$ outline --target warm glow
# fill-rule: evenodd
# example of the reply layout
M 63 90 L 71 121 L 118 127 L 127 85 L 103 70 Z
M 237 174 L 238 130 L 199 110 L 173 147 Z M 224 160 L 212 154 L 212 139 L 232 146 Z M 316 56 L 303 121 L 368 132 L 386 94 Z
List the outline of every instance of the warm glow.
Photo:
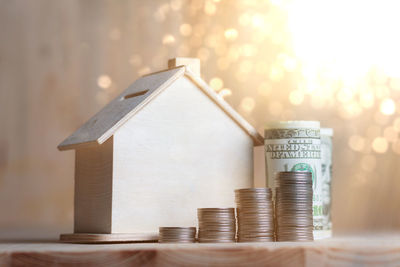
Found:
M 400 37 L 397 33 L 400 20 L 398 13 L 400 2 L 387 0 L 377 0 L 369 1 L 355 0 L 351 1 L 343 0 L 331 1 L 307 0 L 298 0 L 289 5 L 288 10 L 289 27 L 293 36 L 295 53 L 304 59 L 308 65 L 318 68 L 324 66 L 328 67 L 328 71 L 335 77 L 344 78 L 348 81 L 364 75 L 374 66 L 378 66 L 389 76 L 400 76 L 398 65 L 400 58 L 398 51 L 400 44 Z
M 254 109 L 255 105 L 255 101 L 254 99 L 249 97 L 245 97 L 241 102 L 240 106 L 243 110 L 247 112 L 251 112 Z
M 382 101 L 380 106 L 380 110 L 383 114 L 387 115 L 391 115 L 395 113 L 396 107 L 394 101 L 391 99 L 386 99 Z
M 248 13 L 243 13 L 245 14 L 240 15 L 239 20 L 239 24 L 243 26 L 246 26 L 251 23 L 252 18 L 251 17 Z
M 345 106 L 353 100 L 358 101 L 361 109 L 373 107 L 376 98 L 389 98 L 381 102 L 380 109 L 383 114 L 390 115 L 394 113 L 396 108 L 392 99 L 389 86 L 395 90 L 399 89 L 400 67 L 399 69 L 400 55 L 398 49 L 400 45 L 400 35 L 396 34 L 400 23 L 400 17 L 398 13 L 400 2 L 383 0 L 364 1 L 358 0 L 351 1 L 341 0 L 333 1 L 303 0 L 293 0 L 285 4 L 281 4 L 281 8 L 288 11 L 288 21 L 294 53 L 301 62 L 303 77 L 307 83 L 316 83 L 316 90 L 322 91 L 322 96 L 327 99 L 331 98 L 329 90 L 333 90 L 338 83 L 343 88 L 337 88 L 336 99 Z M 371 85 L 364 83 L 370 75 Z
M 261 83 L 258 87 L 257 90 L 258 94 L 262 95 L 263 96 L 267 96 L 271 94 L 272 89 L 271 85 L 267 84 L 269 83 L 263 82 L 265 83 Z
M 257 130 L 261 137 L 268 122 L 291 120 L 315 120 L 321 122 L 321 127 L 333 128 L 333 177 L 331 185 L 323 184 L 322 191 L 332 193 L 333 207 L 331 214 L 324 200 L 323 212 L 332 215 L 335 233 L 381 233 L 400 230 L 400 174 L 400 0 L 236 0 L 77 1 L 3 1 L 1 22 L 4 29 L 0 58 L 3 91 L 0 95 L 3 118 L 0 140 L 0 185 L 3 213 L 0 223 L 5 234 L 14 233 L 23 238 L 36 236 L 34 229 L 62 227 L 73 220 L 71 201 L 73 186 L 72 154 L 57 153 L 55 145 L 98 111 L 113 101 L 119 106 L 118 110 L 104 109 L 107 136 L 116 129 L 116 138 L 100 146 L 88 147 L 87 151 L 109 149 L 127 127 L 110 123 L 109 117 L 134 109 L 125 118 L 137 113 L 132 120 L 144 120 L 134 131 L 145 138 L 138 141 L 141 148 L 156 147 L 159 141 L 146 137 L 144 131 L 170 137 L 172 145 L 168 151 L 177 156 L 184 155 L 185 149 L 198 154 L 199 161 L 189 163 L 205 165 L 211 183 L 205 184 L 217 200 L 229 195 L 234 201 L 234 191 L 223 187 L 226 176 L 236 171 L 236 166 L 221 177 L 214 169 L 230 139 L 241 138 L 237 145 L 226 148 L 232 152 L 223 164 L 229 165 L 230 157 L 241 158 L 244 167 L 252 163 L 252 143 Z M 350 258 L 360 263 L 388 263 L 398 259 L 398 236 L 393 235 L 389 240 L 368 246 L 367 253 L 361 252 L 366 246 L 356 239 L 349 255 L 328 249 L 328 257 L 335 263 L 348 263 Z M 185 69 L 171 69 L 167 61 L 176 58 L 199 58 L 200 75 L 185 75 Z M 161 88 L 144 101 L 156 99 L 140 111 L 143 105 L 133 106 L 146 97 L 122 101 L 121 93 L 134 87 L 141 92 Z M 168 181 L 168 186 L 183 186 L 194 190 L 208 180 L 198 179 L 190 185 L 190 172 L 185 172 Z M 254 185 L 266 187 L 262 145 L 255 158 Z M 221 143 L 193 151 L 196 141 L 194 132 L 219 138 Z M 207 91 L 199 90 L 199 101 L 210 101 L 204 106 L 178 92 L 207 84 Z M 142 157 L 157 181 L 164 174 L 153 169 L 160 155 L 148 156 Z M 220 112 L 221 119 L 179 115 L 178 110 L 199 114 Z M 252 178 L 251 172 L 241 173 L 245 183 L 228 182 L 237 188 L 247 186 Z M 151 198 L 162 199 L 163 194 L 147 194 L 142 190 L 136 198 L 147 201 Z M 166 211 L 142 208 L 144 214 L 137 214 L 145 219 L 147 210 L 160 218 Z M 84 141 L 97 140 L 102 133 L 93 127 L 93 136 L 84 136 Z M 156 106 L 176 92 L 176 107 L 169 102 Z M 130 164 L 126 156 L 110 151 L 109 155 Z M 175 203 L 169 203 L 177 210 L 183 205 L 178 195 Z M 229 203 L 203 202 L 204 206 L 224 206 Z M 275 156 L 295 156 L 296 152 L 283 155 L 275 145 Z M 189 132 L 183 140 L 176 133 L 184 128 Z M 175 116 L 156 113 L 163 108 L 169 109 Z M 319 253 L 326 250 L 329 241 L 313 252 Z M 156 131 L 169 124 L 174 131 Z M 99 160 L 99 172 L 109 170 Z M 292 144 L 291 148 L 296 149 L 308 144 Z M 323 166 L 324 178 L 331 168 Z M 95 125 L 87 124 L 83 128 L 104 124 L 99 120 Z M 357 254 L 353 254 L 358 243 L 362 246 Z M 397 248 L 391 249 L 385 245 L 393 242 Z M 241 116 L 229 116 L 233 110 Z M 140 178 L 141 173 L 129 173 Z M 289 171 L 293 166 L 282 166 Z
M 385 153 L 387 151 L 388 147 L 388 143 L 386 139 L 382 137 L 378 137 L 373 140 L 372 145 L 373 150 L 378 153 Z
M 375 98 L 373 93 L 371 92 L 363 92 L 360 96 L 360 104 L 365 108 L 369 108 L 373 107 L 374 103 L 374 98 Z
M 150 60 L 135 54 L 128 60 L 137 73 L 142 76 L 154 69 L 159 69 L 161 58 L 172 52 L 180 55 L 199 58 L 203 67 L 211 68 L 203 74 L 214 91 L 224 98 L 233 95 L 232 101 L 238 101 L 240 111 L 260 123 L 260 118 L 281 120 L 302 119 L 307 108 L 312 115 L 329 113 L 327 118 L 337 119 L 355 126 L 346 130 L 345 145 L 350 153 L 400 153 L 400 107 L 397 103 L 400 95 L 400 54 L 400 37 L 396 34 L 400 19 L 397 14 L 400 6 L 396 1 L 378 0 L 367 1 L 355 0 L 350 1 L 342 0 L 335 1 L 297 0 L 239 1 L 236 5 L 238 13 L 230 20 L 222 19 L 227 13 L 235 11 L 226 9 L 226 4 L 218 0 L 205 0 L 188 3 L 189 14 L 202 13 L 203 17 L 195 22 L 188 17 L 179 23 L 175 31 L 164 32 L 161 36 L 164 51 L 157 51 L 160 55 Z M 173 12 L 185 8 L 181 0 L 171 0 L 169 4 L 160 5 L 155 14 L 156 21 L 167 21 L 169 16 L 177 15 Z M 358 167 L 369 172 L 375 168 L 376 156 L 365 156 Z M 253 110 L 256 109 L 266 115 L 261 116 Z M 245 91 L 240 97 L 234 94 Z M 330 125 L 326 125 L 335 128 L 335 124 Z
M 162 43 L 168 45 L 175 43 L 175 38 L 174 36 L 170 34 L 166 34 L 166 36 L 165 34 L 162 40 Z
M 224 32 L 224 34 L 225 38 L 230 41 L 231 41 L 235 40 L 238 36 L 238 31 L 236 29 L 232 28 L 228 29 Z
M 304 96 L 302 92 L 298 90 L 294 91 L 292 91 L 289 96 L 289 98 L 290 102 L 294 105 L 299 105 L 303 102 L 304 98 Z
M 210 83 L 210 85 L 215 91 L 219 91 L 223 86 L 223 81 L 219 77 L 215 77 L 211 79 L 209 85 Z
M 272 68 L 271 66 L 271 72 L 270 70 L 269 76 L 270 80 L 275 81 L 279 81 L 283 78 L 284 74 L 283 70 L 277 66 L 273 66 Z
M 217 9 L 215 4 L 210 1 L 207 1 L 205 4 L 204 8 L 204 12 L 208 15 L 214 15 L 216 11 L 216 9 Z
M 254 16 L 253 14 L 252 20 L 252 24 L 254 27 L 258 27 L 261 28 L 264 24 L 264 19 L 262 15 L 260 14 L 255 14 Z
M 97 82 L 98 86 L 103 89 L 106 89 L 110 87 L 112 82 L 110 77 L 107 75 L 102 75 L 98 77 Z
M 190 24 L 182 24 L 180 27 L 180 33 L 184 36 L 189 36 L 192 32 L 192 28 Z
M 224 98 L 228 97 L 232 95 L 232 91 L 231 90 L 227 88 L 224 88 L 217 93 Z

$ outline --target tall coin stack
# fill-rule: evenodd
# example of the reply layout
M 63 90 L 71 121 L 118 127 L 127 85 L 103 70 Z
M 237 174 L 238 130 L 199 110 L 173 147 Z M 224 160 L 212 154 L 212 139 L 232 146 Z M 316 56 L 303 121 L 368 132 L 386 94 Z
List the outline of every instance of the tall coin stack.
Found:
M 159 227 L 159 243 L 193 243 L 195 242 L 196 232 L 196 228 L 194 227 Z
M 274 221 L 273 210 L 272 193 L 270 188 L 249 188 L 247 189 L 243 189 L 235 190 L 235 197 L 237 205 L 238 231 L 238 242 L 259 242 L 274 241 Z
M 313 199 L 312 176 L 311 172 L 278 172 L 276 176 L 276 200 L 275 207 L 277 228 L 276 226 L 277 241 L 313 241 Z
M 198 222 L 199 224 L 198 241 L 202 243 L 214 243 L 235 242 L 236 230 L 236 223 L 235 212 L 234 208 L 198 208 Z

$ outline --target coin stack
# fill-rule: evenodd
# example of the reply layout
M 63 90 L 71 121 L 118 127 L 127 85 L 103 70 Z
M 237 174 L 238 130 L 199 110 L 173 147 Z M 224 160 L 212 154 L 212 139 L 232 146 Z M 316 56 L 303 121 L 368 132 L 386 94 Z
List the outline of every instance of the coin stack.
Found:
M 309 172 L 278 172 L 276 176 L 276 200 L 275 207 L 277 228 L 276 226 L 277 241 L 313 241 L 313 214 L 312 207 L 313 201 L 312 178 L 312 174 Z
M 194 243 L 195 241 L 196 232 L 196 228 L 194 227 L 159 227 L 159 243 Z
M 236 225 L 235 212 L 234 208 L 198 208 L 198 221 L 199 225 L 198 240 L 201 243 L 216 243 L 231 242 L 235 242 L 236 230 Z
M 235 190 L 235 197 L 237 205 L 238 231 L 238 242 L 259 242 L 274 241 L 274 221 L 273 210 L 272 193 L 270 188 L 249 188 L 247 189 L 243 189 Z

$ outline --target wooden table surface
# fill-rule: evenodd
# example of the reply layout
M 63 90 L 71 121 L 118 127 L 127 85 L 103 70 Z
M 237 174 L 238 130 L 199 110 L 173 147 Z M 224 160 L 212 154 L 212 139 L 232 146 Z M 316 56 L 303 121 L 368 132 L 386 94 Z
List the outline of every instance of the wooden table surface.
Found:
M 154 243 L 93 245 L 65 244 L 54 241 L 8 241 L 0 244 L 0 266 L 7 266 L 135 266 L 248 266 L 380 266 L 400 266 L 400 235 L 390 235 L 392 236 L 356 237 L 344 237 L 308 242 L 243 243 L 225 244 L 160 244 Z

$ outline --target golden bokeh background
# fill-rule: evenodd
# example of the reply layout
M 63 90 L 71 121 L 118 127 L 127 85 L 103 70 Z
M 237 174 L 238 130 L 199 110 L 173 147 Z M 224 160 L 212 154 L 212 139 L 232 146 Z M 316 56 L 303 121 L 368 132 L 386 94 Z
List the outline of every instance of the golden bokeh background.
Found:
M 335 234 L 399 230 L 400 179 L 398 170 L 400 151 L 400 51 L 400 38 L 396 31 L 400 21 L 396 1 L 375 1 L 259 0 L 170 0 L 142 1 L 136 0 L 64 1 L 58 0 L 12 1 L 2 0 L 0 12 L 0 213 L 0 238 L 55 235 L 62 231 L 71 232 L 73 215 L 73 171 L 74 152 L 58 152 L 55 146 L 141 75 L 167 68 L 167 59 L 179 56 L 200 58 L 202 77 L 217 92 L 262 133 L 266 122 L 272 120 L 320 120 L 323 126 L 334 128 L 333 225 Z

